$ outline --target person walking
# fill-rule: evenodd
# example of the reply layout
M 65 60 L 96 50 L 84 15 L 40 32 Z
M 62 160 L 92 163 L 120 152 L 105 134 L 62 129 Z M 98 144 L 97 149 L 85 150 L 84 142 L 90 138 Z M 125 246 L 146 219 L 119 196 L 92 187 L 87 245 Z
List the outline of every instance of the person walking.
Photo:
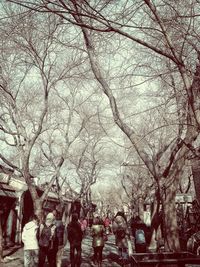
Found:
M 66 242 L 65 227 L 62 220 L 62 208 L 58 209 L 60 208 L 57 207 L 55 214 L 54 214 L 56 219 L 55 222 L 56 227 L 55 231 L 55 235 L 54 246 L 55 251 L 57 251 L 56 258 L 56 267 L 61 267 L 62 263 L 62 258 L 64 251 L 64 247 Z
M 123 261 L 128 259 L 128 248 L 129 232 L 128 230 L 126 218 L 123 212 L 119 211 L 115 216 L 113 220 L 113 222 L 112 229 L 115 236 L 115 241 L 117 248 L 118 246 L 119 259 Z
M 49 267 L 56 267 L 56 256 L 58 248 L 56 244 L 59 242 L 56 239 L 56 232 L 55 217 L 53 213 L 54 212 L 51 212 L 47 214 L 45 221 L 45 223 L 40 225 L 39 232 L 39 267 L 44 267 L 46 258 L 48 259 Z
M 71 267 L 80 267 L 81 265 L 81 254 L 82 250 L 81 245 L 83 237 L 83 233 L 81 227 L 81 225 L 78 220 L 78 214 L 73 212 L 71 221 L 68 225 L 67 228 L 67 232 L 68 238 L 70 245 L 70 257 Z
M 145 253 L 147 248 L 146 239 L 147 226 L 145 224 L 138 215 L 136 217 L 132 222 L 131 224 L 132 234 L 134 238 L 135 242 L 135 249 L 136 253 Z
M 108 216 L 107 215 L 104 219 L 104 225 L 106 230 L 106 234 L 109 235 L 111 231 L 110 226 L 111 222 Z
M 91 228 L 91 236 L 93 237 L 92 244 L 94 251 L 94 261 L 95 265 L 97 262 L 98 267 L 101 267 L 102 265 L 102 256 L 104 244 L 104 240 L 105 230 L 103 223 L 99 217 L 95 217 L 97 218 L 94 218 L 93 224 Z
M 83 217 L 81 217 L 79 221 L 80 221 L 82 232 L 83 232 L 83 236 L 87 235 L 86 234 L 87 224 L 87 219 Z
M 38 229 L 38 219 L 36 215 L 34 215 L 30 218 L 32 219 L 26 224 L 25 225 L 22 232 L 22 241 L 24 244 L 24 266 L 27 267 L 37 267 L 38 265 L 38 257 L 39 249 L 37 237 Z

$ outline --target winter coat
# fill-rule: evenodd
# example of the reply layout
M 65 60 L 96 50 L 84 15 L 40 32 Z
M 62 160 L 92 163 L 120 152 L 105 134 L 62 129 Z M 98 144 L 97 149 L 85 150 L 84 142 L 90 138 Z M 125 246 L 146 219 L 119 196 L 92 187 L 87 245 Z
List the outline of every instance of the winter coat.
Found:
M 38 230 L 38 226 L 35 221 L 31 221 L 25 225 L 23 229 L 22 236 L 22 241 L 24 244 L 24 250 L 35 250 L 39 249 L 37 237 Z
M 115 238 L 116 246 L 120 248 L 127 248 L 128 246 L 128 238 L 129 234 L 127 224 L 125 220 L 122 216 L 116 216 L 113 222 L 112 228 L 113 226 L 113 233 L 115 234 Z
M 72 245 L 78 245 L 82 242 L 83 234 L 80 223 L 78 221 L 76 222 L 73 221 L 69 223 L 67 227 L 68 241 L 69 239 L 70 245 L 74 246 Z
M 94 247 L 104 246 L 104 235 L 105 229 L 103 225 L 97 224 L 93 224 L 91 228 L 91 234 L 93 238 L 92 245 Z
M 55 228 L 56 234 L 56 238 L 57 246 L 64 246 L 65 242 L 65 228 L 62 221 L 60 220 L 56 220 L 56 230 Z

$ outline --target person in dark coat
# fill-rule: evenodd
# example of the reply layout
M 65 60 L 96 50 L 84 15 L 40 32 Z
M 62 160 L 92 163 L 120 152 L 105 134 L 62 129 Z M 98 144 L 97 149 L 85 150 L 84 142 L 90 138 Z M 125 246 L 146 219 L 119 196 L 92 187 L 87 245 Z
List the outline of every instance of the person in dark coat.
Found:
M 141 220 L 139 216 L 136 216 L 136 218 L 132 220 L 131 226 L 132 232 L 133 238 L 134 236 L 135 243 L 135 247 L 136 253 L 145 253 L 146 251 L 146 237 L 147 227 L 145 223 Z
M 115 236 L 115 243 L 118 248 L 119 259 L 122 260 L 126 260 L 128 256 L 128 244 L 129 234 L 126 217 L 125 216 L 123 212 L 119 211 L 115 216 L 113 220 L 112 226 L 112 230 Z
M 55 217 L 53 213 L 54 212 L 51 212 L 47 214 L 47 215 L 44 223 L 40 225 L 39 230 L 39 262 L 38 266 L 40 267 L 44 267 L 46 258 L 48 259 L 49 266 L 52 267 L 56 267 L 56 262 L 57 246 L 55 246 L 56 241 L 56 232 Z
M 78 220 L 78 215 L 77 213 L 73 213 L 71 222 L 68 224 L 67 228 L 68 238 L 70 245 L 70 257 L 71 267 L 80 267 L 81 265 L 81 254 L 82 250 L 81 245 L 83 237 L 83 233 L 81 227 L 81 226 Z
M 56 267 L 61 267 L 62 263 L 62 257 L 64 250 L 64 246 L 66 242 L 65 227 L 62 221 L 62 211 L 56 210 L 56 222 L 55 220 L 56 230 L 55 228 L 56 234 L 55 245 L 57 253 L 56 258 Z
M 76 199 L 72 204 L 71 207 L 71 211 L 70 209 L 71 214 L 76 213 L 78 216 L 78 220 L 80 217 L 81 207 L 81 203 L 80 199 Z

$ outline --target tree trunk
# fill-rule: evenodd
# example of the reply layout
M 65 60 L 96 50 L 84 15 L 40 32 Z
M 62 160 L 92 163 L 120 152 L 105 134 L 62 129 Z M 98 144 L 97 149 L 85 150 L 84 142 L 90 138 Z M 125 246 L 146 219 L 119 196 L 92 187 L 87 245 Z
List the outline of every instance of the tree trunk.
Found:
M 165 250 L 167 251 L 171 251 L 176 252 L 180 251 L 180 246 L 178 229 L 177 220 L 176 207 L 175 198 L 177 190 L 175 185 L 173 183 L 171 186 L 166 189 L 164 194 L 162 196 L 163 212 L 164 230 Z
M 159 160 L 162 161 L 165 150 L 159 152 L 162 156 L 162 160 L 161 158 L 154 162 L 146 149 L 147 145 L 145 138 L 141 138 L 122 118 L 115 98 L 105 76 L 101 70 L 101 66 L 95 53 L 94 47 L 87 29 L 81 27 L 82 30 L 89 57 L 92 70 L 96 79 L 99 83 L 104 93 L 108 97 L 114 120 L 116 124 L 128 137 L 139 156 L 146 166 L 150 174 L 158 181 L 158 177 L 162 188 L 163 188 L 160 179 L 162 176 L 165 188 L 165 194 L 162 194 L 162 199 L 165 230 L 166 249 L 169 251 L 180 251 L 180 247 L 177 222 L 176 217 L 176 213 L 175 198 L 177 190 L 177 183 L 179 182 L 180 174 L 184 166 L 186 156 L 188 152 L 188 145 L 193 144 L 199 134 L 198 128 L 199 126 L 197 120 L 199 113 L 198 101 L 194 101 L 192 106 L 190 102 L 194 98 L 188 99 L 189 104 L 188 109 L 187 121 L 188 123 L 184 139 L 178 135 L 175 143 L 171 148 L 171 152 L 165 161 L 162 172 L 160 169 L 160 165 Z M 197 63 L 195 75 L 191 85 L 191 77 L 189 77 L 185 68 L 178 65 L 180 73 L 184 82 L 185 88 L 190 94 L 199 95 L 199 78 L 200 69 L 200 56 Z M 81 17 L 74 16 L 78 23 L 82 23 Z
M 1 213 L 0 215 L 0 264 L 2 262 L 3 252 L 3 235 L 2 230 L 1 217 Z
M 192 172 L 194 184 L 196 197 L 198 201 L 198 202 L 200 206 L 200 162 L 199 158 L 196 158 L 191 160 L 192 166 Z
M 157 249 L 157 243 L 156 234 L 159 226 L 161 225 L 162 221 L 159 219 L 161 219 L 159 215 L 160 205 L 161 200 L 160 197 L 160 193 L 159 195 L 160 190 L 156 191 L 154 200 L 153 204 L 153 208 L 151 218 L 151 233 L 150 240 L 149 249 Z
M 138 201 L 138 214 L 139 216 L 142 220 L 143 222 L 144 218 L 144 201 L 142 197 L 143 196 L 139 196 Z
M 43 222 L 43 209 L 42 207 L 43 201 L 40 200 L 40 198 L 36 199 L 33 200 L 34 214 L 39 218 L 40 222 Z

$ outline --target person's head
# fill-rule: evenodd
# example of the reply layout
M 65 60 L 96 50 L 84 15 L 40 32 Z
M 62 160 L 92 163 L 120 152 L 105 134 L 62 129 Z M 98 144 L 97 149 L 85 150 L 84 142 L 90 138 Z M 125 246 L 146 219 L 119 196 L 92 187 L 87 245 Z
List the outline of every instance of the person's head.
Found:
M 56 207 L 56 210 L 57 214 L 62 215 L 63 211 L 63 206 L 60 204 L 59 203 Z
M 54 215 L 57 221 L 58 220 L 62 220 L 62 209 L 61 205 L 57 205 L 53 211 L 52 212 Z
M 97 217 L 94 217 L 93 222 L 93 224 L 97 224 L 95 225 L 101 224 L 101 221 L 99 216 L 95 216 Z
M 62 213 L 57 212 L 56 215 L 56 220 L 62 220 Z
M 80 203 L 81 201 L 80 197 L 79 199 L 78 197 L 77 200 L 76 198 L 74 202 L 76 203 Z
M 140 224 L 144 223 L 143 222 L 139 216 L 136 216 L 135 221 L 136 223 Z
M 54 212 L 49 212 L 51 213 L 48 213 L 45 220 L 45 224 L 48 226 L 49 226 L 55 223 L 55 217 L 53 213 Z
M 115 216 L 115 217 L 120 216 L 124 218 L 125 216 L 124 212 L 122 211 L 118 211 L 116 215 Z
M 51 211 L 53 214 L 55 218 L 57 215 L 57 211 L 58 210 L 54 209 Z
M 30 217 L 30 221 L 33 221 L 38 224 L 39 220 L 37 216 L 38 215 L 33 214 L 35 215 L 33 215 Z
M 72 220 L 71 218 L 72 222 L 77 222 L 78 220 L 78 214 L 77 213 L 73 213 L 72 216 Z

